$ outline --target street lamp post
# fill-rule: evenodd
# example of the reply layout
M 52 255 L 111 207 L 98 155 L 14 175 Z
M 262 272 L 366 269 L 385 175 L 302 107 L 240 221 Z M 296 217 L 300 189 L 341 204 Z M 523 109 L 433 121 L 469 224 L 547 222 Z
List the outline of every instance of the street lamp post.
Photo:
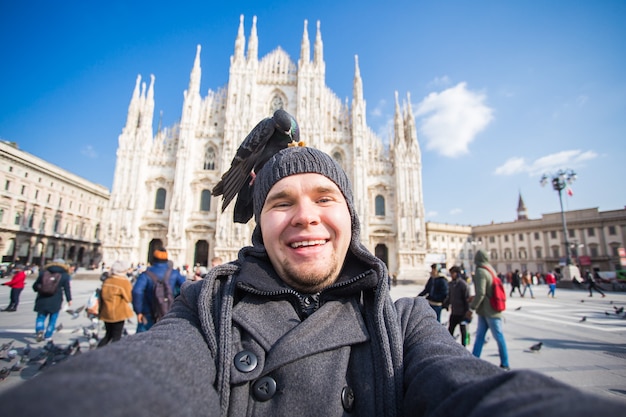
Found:
M 554 190 L 558 192 L 564 238 L 565 255 L 566 263 L 565 274 L 567 279 L 571 279 L 572 274 L 571 267 L 572 265 L 570 253 L 570 246 L 568 240 L 568 234 L 562 198 L 562 192 L 567 186 L 569 184 L 576 180 L 576 173 L 570 169 L 560 170 L 553 174 L 543 174 L 540 181 L 542 186 L 546 185 L 550 178 Z

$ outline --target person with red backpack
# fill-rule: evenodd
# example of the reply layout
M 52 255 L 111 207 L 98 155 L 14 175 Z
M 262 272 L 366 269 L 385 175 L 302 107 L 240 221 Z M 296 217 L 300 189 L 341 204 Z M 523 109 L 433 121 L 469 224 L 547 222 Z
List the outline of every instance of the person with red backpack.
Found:
M 477 267 L 474 278 L 475 296 L 470 305 L 470 309 L 475 310 L 478 317 L 478 323 L 475 341 L 472 354 L 477 357 L 480 357 L 485 339 L 486 332 L 489 329 L 497 343 L 500 357 L 500 367 L 506 370 L 510 369 L 509 365 L 508 354 L 505 338 L 503 332 L 503 327 L 502 312 L 495 310 L 490 299 L 494 297 L 493 288 L 494 278 L 496 274 L 493 268 L 489 263 L 488 254 L 482 249 L 476 252 L 474 262 Z M 471 311 L 467 314 L 471 318 Z

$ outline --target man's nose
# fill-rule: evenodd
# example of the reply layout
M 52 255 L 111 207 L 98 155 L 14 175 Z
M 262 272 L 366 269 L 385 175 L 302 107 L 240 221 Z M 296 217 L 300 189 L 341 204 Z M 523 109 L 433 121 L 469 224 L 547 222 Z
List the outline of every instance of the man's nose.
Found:
M 306 199 L 302 199 L 295 207 L 293 216 L 292 221 L 292 225 L 299 226 L 319 223 L 320 219 L 319 214 L 319 207 L 313 201 Z

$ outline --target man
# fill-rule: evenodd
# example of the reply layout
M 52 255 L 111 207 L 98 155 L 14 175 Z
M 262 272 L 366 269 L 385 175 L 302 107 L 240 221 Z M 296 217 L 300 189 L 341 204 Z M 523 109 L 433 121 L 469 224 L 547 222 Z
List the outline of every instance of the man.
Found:
M 431 269 L 430 276 L 423 290 L 418 295 L 418 297 L 425 296 L 432 309 L 435 311 L 437 317 L 437 321 L 440 321 L 444 301 L 448 295 L 448 282 L 446 278 L 442 273 L 439 264 L 431 264 Z
M 24 265 L 18 264 L 13 270 L 14 275 L 11 280 L 1 284 L 7 286 L 11 288 L 10 293 L 10 301 L 9 305 L 5 308 L 0 311 L 7 312 L 16 312 L 19 304 L 20 295 L 25 285 L 26 275 L 24 271 Z
M 62 258 L 57 258 L 45 266 L 34 283 L 32 288 L 37 294 L 33 311 L 37 312 L 35 331 L 36 329 L 36 341 L 40 343 L 43 339 L 50 341 L 55 330 L 56 326 L 56 322 L 63 303 L 63 294 L 69 307 L 72 303 L 72 299 L 70 283 L 69 266 Z M 45 295 L 40 293 L 40 287 L 46 270 L 53 274 L 59 274 L 60 276 L 56 290 L 53 295 Z M 46 319 L 48 322 L 46 326 Z
M 448 297 L 444 303 L 446 307 L 450 307 L 451 313 L 449 319 L 449 324 L 448 329 L 451 335 L 454 335 L 454 331 L 457 325 L 460 325 L 461 337 L 461 342 L 463 346 L 467 346 L 468 342 L 467 325 L 467 314 L 469 311 L 469 300 L 470 294 L 468 284 L 460 276 L 460 267 L 454 266 L 450 268 L 451 280 L 449 287 Z
M 603 298 L 606 296 L 596 283 L 596 281 L 594 276 L 587 268 L 585 276 L 585 282 L 587 283 L 589 292 L 589 297 L 592 297 L 592 290 L 594 289 L 599 293 L 601 294 Z
M 556 271 L 553 272 L 555 273 L 549 272 L 547 273 L 545 277 L 545 282 L 548 287 L 549 287 L 548 296 L 549 297 L 555 298 L 556 282 L 557 283 L 556 275 Z
M 166 249 L 162 247 L 154 250 L 151 265 L 142 273 L 138 277 L 132 289 L 132 301 L 135 314 L 137 314 L 137 327 L 136 332 L 139 333 L 149 330 L 155 323 L 154 312 L 154 301 L 153 291 L 154 285 L 153 281 L 149 275 L 149 271 L 159 280 L 166 280 L 174 296 L 178 294 L 185 279 L 178 270 L 172 268 L 172 264 L 168 262 L 168 254 Z
M 386 267 L 360 243 L 359 221 L 354 206 L 351 187 L 344 170 L 326 154 L 311 148 L 292 147 L 278 152 L 256 175 L 253 200 L 256 225 L 252 238 L 253 246 L 241 249 L 237 260 L 211 269 L 204 280 L 185 284 L 170 313 L 149 331 L 131 336 L 99 350 L 73 358 L 0 395 L 5 415 L 66 415 L 307 416 L 497 415 L 498 410 L 512 416 L 519 405 L 520 414 L 585 416 L 591 413 L 614 416 L 623 411 L 621 403 L 587 394 L 536 373 L 521 371 L 506 374 L 491 364 L 471 356 L 436 320 L 435 314 L 423 298 L 406 298 L 393 303 L 389 295 L 390 280 Z M 52 386 L 64 386 L 52 395 L 43 395 Z
M 516 269 L 512 275 L 511 278 L 511 288 L 510 295 L 508 296 L 512 297 L 515 290 L 516 289 L 517 289 L 520 296 L 523 297 L 523 295 L 521 289 L 521 279 L 518 268 Z
M 530 295 L 533 299 L 535 298 L 533 293 L 532 286 L 532 273 L 531 273 L 527 270 L 523 272 L 522 278 L 522 282 L 524 286 L 524 288 L 522 294 L 522 298 L 524 297 L 527 289 L 530 291 Z
M 500 367 L 506 370 L 510 369 L 509 365 L 507 348 L 503 332 L 502 313 L 494 310 L 491 306 L 489 299 L 492 295 L 492 288 L 493 278 L 496 274 L 494 269 L 489 263 L 488 255 L 484 250 L 480 249 L 476 253 L 474 259 L 476 270 L 474 281 L 475 291 L 475 295 L 470 304 L 470 309 L 475 310 L 478 316 L 478 321 L 476 335 L 473 350 L 473 355 L 477 357 L 481 356 L 483 346 L 488 328 L 497 342 L 500 359 Z M 472 315 L 470 310 L 468 317 Z

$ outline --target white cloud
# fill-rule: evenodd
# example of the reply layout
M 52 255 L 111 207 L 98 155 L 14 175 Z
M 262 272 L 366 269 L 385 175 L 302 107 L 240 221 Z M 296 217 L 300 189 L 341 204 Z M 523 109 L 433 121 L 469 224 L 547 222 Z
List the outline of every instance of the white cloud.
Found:
M 445 156 L 456 157 L 467 153 L 469 144 L 474 141 L 476 135 L 486 128 L 493 118 L 493 110 L 484 104 L 486 98 L 484 94 L 471 91 L 467 89 L 466 83 L 462 82 L 439 93 L 431 93 L 417 105 L 416 116 L 422 116 L 419 125 L 419 133 L 425 140 L 427 149 L 436 151 Z
M 593 151 L 567 150 L 540 157 L 533 161 L 528 163 L 523 157 L 514 157 L 510 158 L 503 164 L 495 169 L 494 174 L 507 176 L 522 173 L 527 173 L 531 176 L 537 176 L 546 173 L 556 172 L 560 169 L 575 169 L 585 165 L 585 162 L 597 158 L 598 154 Z
M 458 208 L 455 208 L 451 209 L 449 213 L 452 215 L 457 215 L 462 213 L 462 209 Z
M 426 217 L 429 218 L 437 217 L 438 216 L 438 212 L 436 211 L 429 211 L 426 213 Z
M 80 152 L 83 155 L 91 159 L 94 159 L 98 157 L 98 155 L 93 146 L 89 145 L 83 147 Z
M 451 84 L 451 82 L 450 78 L 446 75 L 439 77 L 435 77 L 432 81 L 428 83 L 428 87 L 445 87 Z
M 374 108 L 374 109 L 370 111 L 370 114 L 375 117 L 379 117 L 383 115 L 387 103 L 385 99 L 381 99 Z

